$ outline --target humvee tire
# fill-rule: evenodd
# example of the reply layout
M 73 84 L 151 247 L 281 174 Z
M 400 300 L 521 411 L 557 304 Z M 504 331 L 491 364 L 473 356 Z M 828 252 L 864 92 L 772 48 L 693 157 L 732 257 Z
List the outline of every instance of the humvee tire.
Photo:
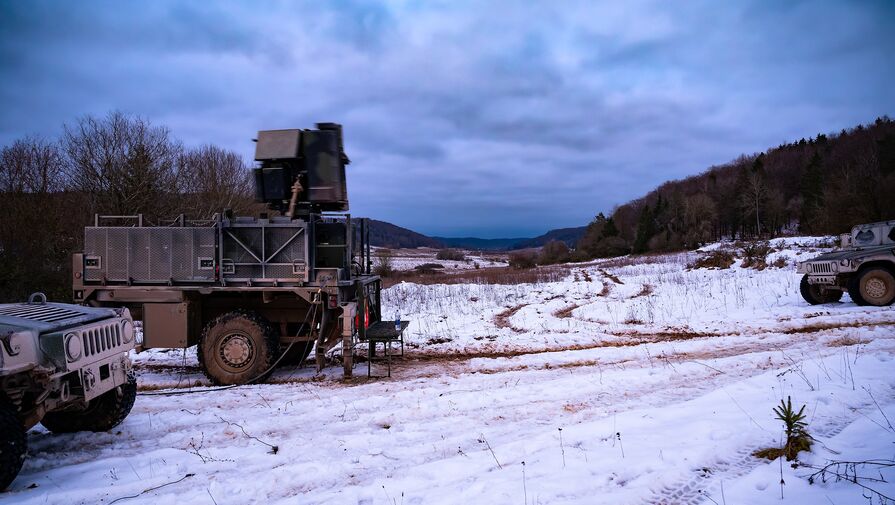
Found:
M 42 425 L 53 433 L 70 433 L 82 431 L 102 432 L 110 430 L 120 424 L 130 412 L 135 402 L 137 390 L 136 376 L 129 374 L 128 381 L 120 386 L 101 395 L 88 402 L 87 408 L 82 410 L 48 412 L 41 421 Z
M 266 319 L 254 312 L 239 310 L 224 314 L 207 324 L 204 329 L 198 345 L 198 359 L 207 377 L 217 385 L 234 385 L 263 381 L 272 371 L 273 366 L 279 356 L 279 336 Z
M 889 270 L 883 267 L 872 267 L 859 271 L 849 284 L 849 293 L 854 302 L 858 305 L 888 306 L 892 304 L 895 299 L 895 275 Z
M 809 304 L 814 305 L 837 302 L 843 297 L 843 292 L 835 289 L 824 289 L 818 285 L 813 285 L 808 282 L 808 276 L 807 274 L 802 277 L 800 284 L 800 291 L 802 296 Z
M 0 399 L 0 491 L 5 490 L 15 478 L 23 465 L 27 447 L 26 431 L 23 424 L 18 418 L 13 406 Z

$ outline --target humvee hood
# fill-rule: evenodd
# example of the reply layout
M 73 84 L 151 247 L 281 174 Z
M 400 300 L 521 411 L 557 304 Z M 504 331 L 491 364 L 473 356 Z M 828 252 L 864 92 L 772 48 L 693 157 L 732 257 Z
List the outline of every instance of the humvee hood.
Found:
M 17 304 L 0 304 L 0 335 L 25 330 L 36 330 L 40 333 L 46 333 L 60 330 L 73 326 L 85 324 L 115 316 L 117 315 L 115 310 L 106 308 L 98 308 L 57 303 L 35 304 L 19 303 Z
M 845 259 L 855 259 L 869 255 L 882 253 L 893 249 L 892 245 L 885 245 L 880 246 L 838 251 L 822 254 L 806 262 L 806 263 L 820 261 L 837 261 Z

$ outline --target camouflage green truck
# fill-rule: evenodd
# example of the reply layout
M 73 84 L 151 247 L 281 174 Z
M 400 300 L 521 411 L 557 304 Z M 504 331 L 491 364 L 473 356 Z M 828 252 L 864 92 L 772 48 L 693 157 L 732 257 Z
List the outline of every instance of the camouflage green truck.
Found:
M 136 398 L 136 381 L 131 371 L 129 353 L 135 346 L 134 324 L 126 308 L 117 310 L 47 302 L 45 297 L 38 292 L 26 303 L 0 304 L 0 490 L 5 489 L 15 478 L 22 466 L 26 451 L 26 431 L 39 423 L 54 433 L 81 431 L 106 431 L 117 425 L 129 414 Z
M 846 290 L 857 305 L 890 306 L 895 300 L 895 220 L 882 222 L 858 225 L 852 228 L 851 233 L 843 235 L 840 249 L 797 264 L 797 272 L 804 274 L 799 288 L 803 297 L 811 305 L 838 302 Z

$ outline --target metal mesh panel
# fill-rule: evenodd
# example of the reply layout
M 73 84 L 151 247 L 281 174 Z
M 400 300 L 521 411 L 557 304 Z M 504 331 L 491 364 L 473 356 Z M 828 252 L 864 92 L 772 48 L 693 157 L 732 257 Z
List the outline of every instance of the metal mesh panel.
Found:
M 92 227 L 85 229 L 85 264 L 85 277 L 87 281 L 150 283 L 156 284 L 170 282 L 215 281 L 215 257 L 216 229 L 211 227 Z

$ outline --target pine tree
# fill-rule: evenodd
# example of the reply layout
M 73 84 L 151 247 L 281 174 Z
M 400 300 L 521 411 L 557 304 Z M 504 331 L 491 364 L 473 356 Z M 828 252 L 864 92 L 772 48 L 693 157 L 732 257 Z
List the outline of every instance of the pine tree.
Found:
M 633 248 L 633 253 L 642 253 L 647 251 L 650 238 L 655 234 L 654 213 L 648 204 L 645 204 L 641 212 L 638 222 L 636 236 Z
M 802 201 L 799 226 L 801 232 L 811 232 L 816 229 L 818 215 L 823 206 L 823 185 L 822 162 L 819 153 L 815 152 L 806 166 L 803 170 L 801 179 L 800 190 Z
M 612 217 L 609 217 L 606 221 L 602 231 L 602 236 L 607 238 L 614 237 L 619 235 L 619 231 Z

